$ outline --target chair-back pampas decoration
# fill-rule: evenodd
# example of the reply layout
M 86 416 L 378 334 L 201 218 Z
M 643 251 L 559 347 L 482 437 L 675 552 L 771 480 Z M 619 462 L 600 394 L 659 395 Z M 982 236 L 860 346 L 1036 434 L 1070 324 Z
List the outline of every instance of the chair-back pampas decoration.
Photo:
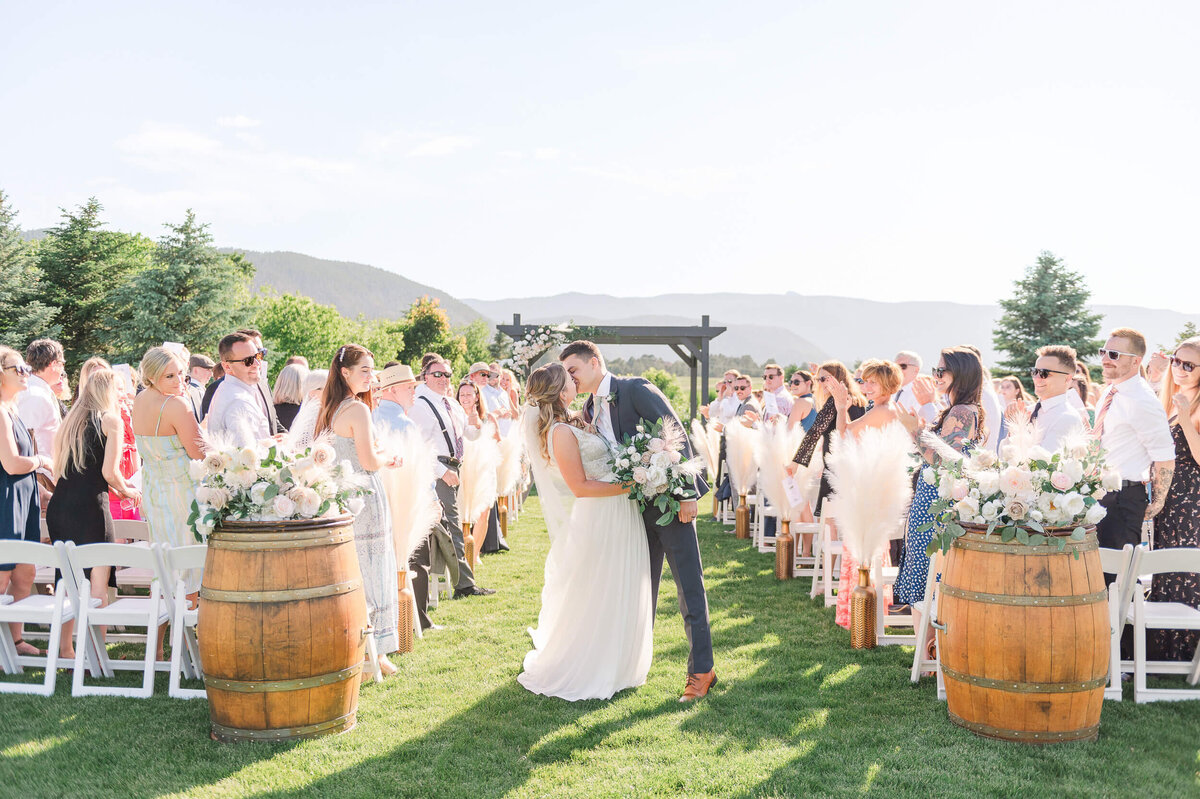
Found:
M 712 488 L 712 510 L 714 518 L 718 516 L 719 506 L 716 481 L 718 470 L 720 447 L 720 433 L 716 431 L 711 423 L 706 426 L 700 419 L 694 418 L 691 424 L 693 450 L 700 455 L 707 472 L 707 480 Z
M 523 437 L 521 425 L 523 421 L 519 419 L 510 426 L 508 433 L 502 436 L 499 446 L 499 463 L 497 469 L 497 484 L 499 521 L 502 537 L 507 539 L 509 532 L 509 514 L 508 499 L 519 487 L 522 476 Z
M 830 432 L 834 439 L 828 461 L 830 483 L 835 495 L 839 534 L 849 555 L 855 559 L 859 567 L 859 584 L 851 594 L 851 644 L 854 649 L 873 648 L 876 644 L 876 591 L 870 584 L 871 564 L 884 548 L 911 500 L 912 484 L 907 469 L 911 462 L 912 439 L 899 423 L 880 428 L 866 428 L 857 437 Z
M 747 503 L 747 494 L 754 488 L 756 473 L 754 454 L 757 431 L 746 427 L 737 419 L 730 422 L 725 428 L 727 459 L 732 488 L 740 496 L 735 519 L 735 533 L 737 538 L 746 539 L 750 538 L 749 525 L 749 509 Z
M 475 439 L 465 439 L 458 497 L 459 518 L 463 529 L 466 562 L 473 567 L 478 561 L 478 554 L 471 532 L 473 522 L 496 502 L 498 491 L 497 473 L 501 458 L 500 446 L 494 437 L 495 425 L 488 421 Z
M 381 470 L 379 474 L 390 510 L 393 540 L 398 565 L 399 635 L 399 652 L 405 653 L 413 650 L 415 600 L 409 580 L 408 564 L 412 555 L 440 519 L 441 511 L 434 489 L 434 453 L 418 431 L 414 428 L 402 433 L 391 432 L 381 437 L 380 445 L 383 451 L 401 458 L 401 466 L 394 468 Z
M 784 483 L 788 478 L 786 467 L 792 460 L 804 436 L 804 431 L 798 424 L 789 430 L 785 420 L 764 424 L 757 437 L 755 455 L 758 471 L 759 488 L 776 511 L 778 523 L 775 539 L 776 563 L 775 571 L 777 579 L 784 580 L 793 578 L 794 540 L 790 532 L 790 521 L 801 509 L 800 505 L 793 506 L 790 502 Z

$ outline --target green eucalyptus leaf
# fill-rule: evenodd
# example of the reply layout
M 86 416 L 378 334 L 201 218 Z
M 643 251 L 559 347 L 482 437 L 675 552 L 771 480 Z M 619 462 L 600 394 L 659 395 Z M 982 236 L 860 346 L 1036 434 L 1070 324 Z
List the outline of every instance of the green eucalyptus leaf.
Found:
M 1008 526 L 1001 531 L 1001 540 L 1005 543 L 1011 542 L 1016 536 L 1016 527 Z
M 1047 537 L 1039 534 L 1029 535 L 1028 544 L 1032 546 L 1040 546 L 1046 543 Z
M 1016 538 L 1019 543 L 1023 545 L 1029 545 L 1029 534 L 1027 530 L 1023 528 L 1017 528 L 1016 534 Z
M 1082 540 L 1086 537 L 1086 532 L 1085 528 L 1081 527 L 1076 527 L 1070 535 L 1070 539 L 1076 541 Z

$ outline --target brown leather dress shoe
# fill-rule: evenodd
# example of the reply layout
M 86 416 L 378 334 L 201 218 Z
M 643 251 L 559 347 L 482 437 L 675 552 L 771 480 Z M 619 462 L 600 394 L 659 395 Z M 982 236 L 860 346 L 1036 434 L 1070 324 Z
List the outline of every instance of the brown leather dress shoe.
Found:
M 699 698 L 706 696 L 710 688 L 717 683 L 717 678 L 714 670 L 701 674 L 688 674 L 686 687 L 679 701 L 683 703 L 687 703 Z

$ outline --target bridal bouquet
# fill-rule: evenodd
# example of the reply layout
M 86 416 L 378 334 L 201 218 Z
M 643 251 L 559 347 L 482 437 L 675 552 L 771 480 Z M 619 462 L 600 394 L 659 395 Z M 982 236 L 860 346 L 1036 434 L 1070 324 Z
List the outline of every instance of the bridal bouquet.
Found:
M 357 514 L 364 507 L 362 497 L 370 492 L 365 479 L 355 473 L 348 459 L 337 462 L 333 447 L 321 439 L 301 452 L 293 452 L 273 440 L 267 439 L 248 447 L 219 449 L 211 452 L 203 459 L 189 462 L 189 475 L 198 486 L 188 523 L 197 539 L 202 540 L 225 520 L 273 521 L 317 518 L 345 513 Z
M 1002 542 L 1018 541 L 1021 545 L 1046 545 L 1065 551 L 1067 540 L 1082 540 L 1086 534 L 1085 525 L 1096 525 L 1107 513 L 1099 501 L 1108 491 L 1120 488 L 1120 474 L 1106 465 L 1099 442 L 1082 437 L 1065 441 L 1054 454 L 1033 443 L 1030 434 L 1018 426 L 1000 448 L 999 457 L 988 450 L 976 450 L 967 457 L 944 457 L 937 468 L 927 466 L 922 469 L 922 479 L 938 489 L 938 498 L 932 505 L 929 513 L 945 526 L 943 534 L 935 535 L 928 548 L 930 555 L 938 548 L 948 551 L 954 539 L 964 534 L 963 523 L 987 527 L 987 536 L 999 532 Z
M 668 523 L 678 513 L 682 500 L 698 499 L 691 483 L 700 471 L 699 465 L 684 457 L 685 432 L 674 420 L 662 419 L 656 422 L 639 424 L 633 436 L 626 434 L 623 443 L 617 447 L 609 463 L 618 482 L 631 489 L 630 497 L 638 502 L 643 510 L 652 506 L 658 509 L 662 514 L 656 522 L 661 525 Z

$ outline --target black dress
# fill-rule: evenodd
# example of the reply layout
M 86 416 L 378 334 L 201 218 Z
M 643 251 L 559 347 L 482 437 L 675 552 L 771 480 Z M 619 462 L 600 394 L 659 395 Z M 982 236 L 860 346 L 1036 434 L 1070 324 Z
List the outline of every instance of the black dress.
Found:
M 816 449 L 817 442 L 821 441 L 823 458 L 827 461 L 832 444 L 830 432 L 836 429 L 837 411 L 833 398 L 829 396 L 803 439 L 796 455 L 793 461 L 807 468 Z M 823 469 L 816 506 L 813 510 L 814 517 L 819 516 L 826 497 L 833 492 L 829 482 L 827 469 Z M 848 409 L 849 420 L 853 421 L 865 415 L 866 408 L 851 404 Z
M 283 428 L 283 432 L 289 431 L 300 408 L 300 405 L 295 403 L 276 403 L 274 408 L 279 424 Z
M 0 535 L 0 539 L 40 542 L 40 506 L 35 472 L 17 475 L 11 475 L 0 466 Z M 28 430 L 18 417 L 11 415 L 7 419 L 11 425 L 18 452 L 21 456 L 30 457 L 34 456 L 34 445 Z M 11 571 L 16 564 L 0 564 L 0 571 Z
M 1176 448 L 1175 469 L 1170 488 L 1162 510 L 1154 519 L 1154 549 L 1180 547 L 1200 547 L 1200 468 L 1193 456 L 1182 427 L 1177 423 L 1170 427 Z M 1191 661 L 1200 640 L 1200 631 L 1174 630 L 1150 630 L 1148 634 L 1148 658 L 1152 660 Z M 1153 602 L 1178 602 L 1200 609 L 1200 574 L 1175 572 L 1154 575 L 1149 600 Z
M 114 534 L 108 494 L 109 486 L 102 473 L 106 437 L 101 430 L 99 417 L 94 414 L 84 433 L 84 457 L 82 465 L 74 462 L 59 479 L 47 509 L 46 520 L 51 541 L 71 541 L 78 545 L 114 542 Z M 115 568 L 110 573 L 109 584 L 115 586 Z

